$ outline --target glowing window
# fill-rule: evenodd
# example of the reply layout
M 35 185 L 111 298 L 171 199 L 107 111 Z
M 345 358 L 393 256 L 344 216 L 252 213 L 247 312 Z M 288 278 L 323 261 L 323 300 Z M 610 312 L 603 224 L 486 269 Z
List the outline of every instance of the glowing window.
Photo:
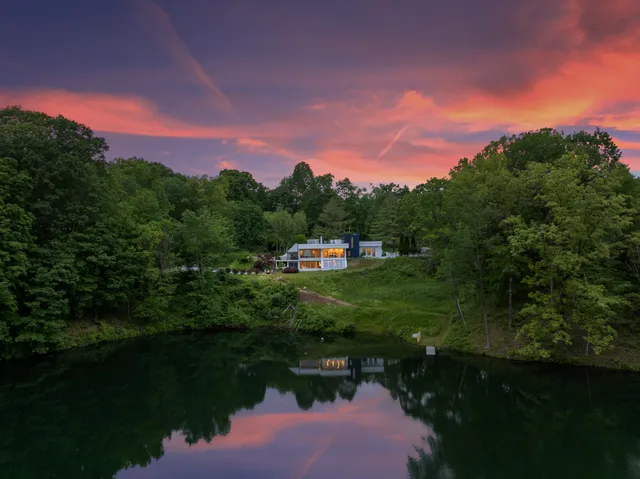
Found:
M 323 254 L 324 258 L 343 258 L 344 256 L 344 248 L 327 248 L 323 250 L 324 252 Z
M 321 262 L 319 261 L 300 261 L 300 269 L 321 269 Z

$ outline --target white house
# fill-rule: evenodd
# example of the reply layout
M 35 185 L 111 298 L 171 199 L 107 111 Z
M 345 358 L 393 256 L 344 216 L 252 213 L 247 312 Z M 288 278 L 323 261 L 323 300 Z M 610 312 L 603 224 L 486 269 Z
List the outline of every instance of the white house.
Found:
M 281 266 L 288 267 L 294 267 L 301 271 L 339 270 L 347 268 L 347 260 L 362 257 L 382 258 L 382 241 L 359 241 L 359 234 L 345 234 L 342 239 L 334 239 L 324 242 L 322 238 L 308 240 L 307 243 L 295 244 L 289 248 L 285 254 L 275 261 Z
M 295 244 L 282 256 L 276 262 L 287 267 L 296 267 L 299 271 L 330 270 L 345 269 L 347 266 L 347 252 L 349 245 L 341 240 L 331 240 L 327 243 L 321 243 L 320 240 L 308 240 L 307 244 Z

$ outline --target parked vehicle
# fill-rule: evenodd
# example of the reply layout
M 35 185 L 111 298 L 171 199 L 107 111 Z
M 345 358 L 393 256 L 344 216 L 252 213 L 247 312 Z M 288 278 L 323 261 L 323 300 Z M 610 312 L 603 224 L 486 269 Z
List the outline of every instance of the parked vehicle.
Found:
M 286 267 L 283 269 L 283 273 L 297 273 L 299 272 L 297 268 L 295 267 Z

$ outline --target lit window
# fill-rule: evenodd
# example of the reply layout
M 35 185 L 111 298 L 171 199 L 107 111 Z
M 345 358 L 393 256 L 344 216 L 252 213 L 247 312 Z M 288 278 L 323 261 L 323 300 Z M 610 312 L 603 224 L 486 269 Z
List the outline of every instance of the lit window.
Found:
M 300 269 L 321 269 L 321 262 L 319 261 L 300 261 Z
M 324 249 L 324 255 L 323 253 L 324 258 L 343 258 L 344 256 L 344 249 L 342 248 L 326 248 L 328 249 Z

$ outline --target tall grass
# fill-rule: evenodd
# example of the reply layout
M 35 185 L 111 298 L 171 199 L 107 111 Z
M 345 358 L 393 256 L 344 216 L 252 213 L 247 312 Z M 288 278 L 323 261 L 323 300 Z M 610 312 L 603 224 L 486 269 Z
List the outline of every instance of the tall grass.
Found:
M 455 310 L 448 286 L 434 278 L 430 271 L 430 264 L 428 258 L 396 258 L 374 261 L 364 268 L 325 272 L 313 272 L 284 276 L 284 280 L 297 286 L 350 303 L 354 306 L 324 305 L 314 304 L 306 306 L 309 325 L 319 324 L 338 331 L 353 330 L 392 334 L 409 340 L 413 332 L 422 331 L 425 341 L 431 344 L 441 344 Z

